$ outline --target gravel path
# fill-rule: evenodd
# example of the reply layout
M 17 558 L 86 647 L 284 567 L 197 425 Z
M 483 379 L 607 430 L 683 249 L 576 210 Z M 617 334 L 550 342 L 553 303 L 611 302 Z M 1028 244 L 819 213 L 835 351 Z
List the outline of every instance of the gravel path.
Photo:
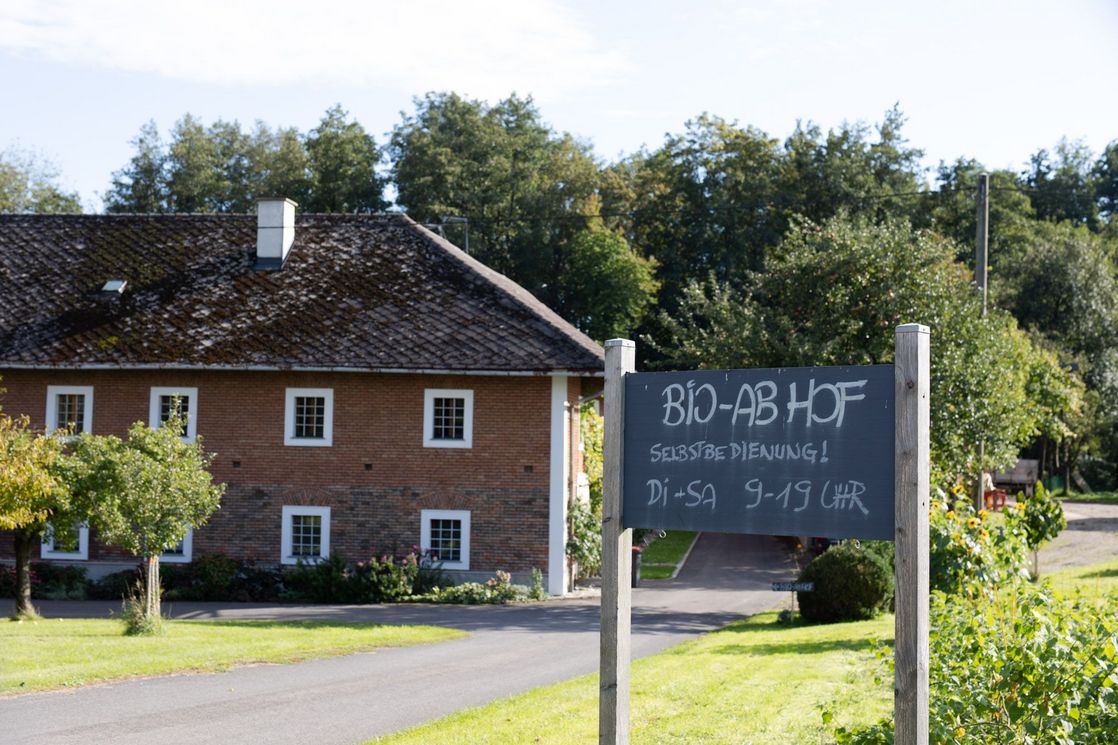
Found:
M 1111 560 L 1118 559 L 1118 505 L 1064 501 L 1063 505 L 1068 526 L 1055 540 L 1041 548 L 1039 558 L 1042 577 L 1055 570 L 1095 564 Z

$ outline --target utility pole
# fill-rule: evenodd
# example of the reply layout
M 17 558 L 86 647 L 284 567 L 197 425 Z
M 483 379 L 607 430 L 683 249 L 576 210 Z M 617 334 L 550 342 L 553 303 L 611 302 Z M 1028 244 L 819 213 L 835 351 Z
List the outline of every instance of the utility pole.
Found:
M 981 172 L 978 182 L 976 200 L 976 244 L 975 267 L 975 282 L 981 294 L 981 317 L 985 318 L 987 314 L 987 300 L 988 296 L 987 281 L 988 249 L 989 189 L 989 175 Z M 984 490 L 985 473 L 980 464 L 974 496 L 974 506 L 976 511 L 985 508 Z M 978 459 L 981 465 L 984 454 L 984 443 L 980 435 L 977 452 Z

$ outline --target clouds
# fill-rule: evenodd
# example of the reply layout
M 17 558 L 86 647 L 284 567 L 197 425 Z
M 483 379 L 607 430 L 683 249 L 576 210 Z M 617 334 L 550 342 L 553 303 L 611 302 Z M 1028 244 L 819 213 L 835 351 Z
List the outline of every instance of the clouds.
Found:
M 623 51 L 605 47 L 591 32 L 586 20 L 553 0 L 484 0 L 477 2 L 443 2 L 436 0 L 406 0 L 400 3 L 347 0 L 339 2 L 212 0 L 174 3 L 145 0 L 46 0 L 18 3 L 0 0 L 0 50 L 71 64 L 157 75 L 186 82 L 257 86 L 302 83 L 372 88 L 384 87 L 412 94 L 428 90 L 454 90 L 482 98 L 499 98 L 514 90 L 543 100 L 618 81 L 632 69 Z

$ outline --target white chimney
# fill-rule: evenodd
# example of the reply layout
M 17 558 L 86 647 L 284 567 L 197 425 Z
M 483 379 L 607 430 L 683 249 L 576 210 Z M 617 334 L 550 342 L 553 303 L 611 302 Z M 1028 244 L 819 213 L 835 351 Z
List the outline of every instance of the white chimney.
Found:
M 294 227 L 296 202 L 285 198 L 262 198 L 257 201 L 258 207 L 256 261 L 256 267 L 263 269 L 277 269 L 281 268 L 289 252 L 294 240 Z

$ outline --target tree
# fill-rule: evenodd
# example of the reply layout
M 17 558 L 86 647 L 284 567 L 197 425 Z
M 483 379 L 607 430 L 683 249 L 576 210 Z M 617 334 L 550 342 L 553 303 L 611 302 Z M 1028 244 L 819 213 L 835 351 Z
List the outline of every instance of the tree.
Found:
M 556 133 L 543 122 L 532 100 L 512 96 L 493 105 L 447 93 L 432 93 L 415 101 L 416 111 L 394 128 L 389 147 L 398 203 L 420 223 L 440 223 L 445 216 L 468 218 L 470 252 L 486 264 L 512 278 L 564 315 L 563 288 L 569 274 L 564 246 L 576 233 L 588 226 L 597 210 L 598 167 L 589 146 L 566 134 Z M 450 237 L 461 241 L 461 234 L 450 232 Z
M 637 255 L 622 236 L 598 227 L 580 232 L 567 244 L 568 263 L 567 278 L 561 289 L 561 304 L 568 318 L 578 327 L 593 338 L 602 341 L 609 338 L 625 336 L 635 329 L 655 297 L 658 283 L 653 276 L 656 264 Z
M 188 113 L 174 125 L 166 163 L 168 200 L 169 211 L 181 213 L 206 213 L 219 211 L 226 185 L 217 143 L 211 132 L 207 132 L 201 121 Z
M 64 440 L 58 435 L 46 435 L 30 430 L 27 417 L 14 419 L 0 414 L 0 529 L 15 530 L 16 579 L 16 617 L 35 616 L 31 600 L 30 562 L 32 549 L 41 543 L 45 532 L 51 529 L 55 540 L 61 543 L 73 539 L 75 526 L 84 517 L 76 507 L 58 469 L 63 457 Z
M 58 183 L 58 171 L 51 163 L 30 152 L 14 149 L 8 149 L 0 153 L 0 213 L 80 213 L 82 209 L 79 197 L 76 192 L 66 192 Z
M 1118 224 L 1118 168 L 1118 140 L 1110 142 L 1095 164 L 1093 173 L 1100 212 L 1107 217 L 1111 225 Z
M 920 213 L 914 222 L 920 227 L 926 227 L 954 240 L 959 246 L 958 260 L 973 268 L 975 256 L 976 218 L 976 198 L 979 175 L 987 170 L 977 161 L 960 158 L 950 165 L 941 163 L 937 170 L 937 189 L 927 193 L 921 201 Z M 1005 285 L 1001 281 L 1001 272 L 1022 260 L 1025 247 L 1032 233 L 1035 214 L 1028 196 L 1019 190 L 1016 174 L 1003 170 L 989 173 L 991 196 L 989 203 L 988 236 L 988 256 L 991 269 L 990 288 L 993 297 L 1000 298 Z
M 166 150 L 154 121 L 149 121 L 141 127 L 140 131 L 131 142 L 134 152 L 127 166 L 112 174 L 112 184 L 104 199 L 106 211 L 110 213 L 159 213 L 168 211 L 167 155 Z
M 1118 388 L 1109 389 L 1109 381 L 1118 375 L 1111 352 L 1118 344 L 1118 282 L 1115 267 L 1104 241 L 1084 227 L 1077 227 L 1069 223 L 1059 224 L 1035 223 L 1025 248 L 1023 259 L 1006 268 L 1004 274 L 1007 286 L 1006 303 L 1023 327 L 1032 328 L 1065 350 L 1068 357 L 1080 356 L 1087 363 L 1086 380 L 1092 387 L 1108 390 L 1108 395 L 1118 395 Z
M 911 215 L 918 202 L 921 151 L 910 147 L 901 134 L 905 117 L 894 107 L 875 129 L 862 123 L 846 124 L 825 133 L 813 123 L 801 124 L 783 143 L 762 131 L 705 114 L 687 123 L 684 133 L 669 136 L 661 147 L 650 153 L 641 153 L 607 170 L 603 185 L 605 211 L 631 213 L 624 235 L 646 256 L 656 257 L 661 287 L 658 304 L 669 313 L 675 308 L 688 284 L 712 276 L 736 288 L 749 271 L 761 271 L 768 251 L 780 242 L 796 214 L 821 222 L 841 212 L 875 217 Z
M 373 139 L 359 123 L 348 121 L 348 114 L 339 104 L 328 109 L 317 127 L 308 133 L 305 143 L 312 184 L 312 191 L 304 208 L 310 212 L 374 212 L 383 210 L 388 204 L 383 198 L 384 182 L 376 173 L 376 167 L 380 159 L 380 152 Z
M 1062 138 L 1051 155 L 1046 149 L 1039 149 L 1030 159 L 1029 167 L 1022 176 L 1030 191 L 1029 195 L 1039 219 L 1055 222 L 1069 221 L 1095 229 L 1099 226 L 1098 204 L 1096 200 L 1093 157 L 1091 151 L 1081 142 L 1071 142 Z
M 130 428 L 127 439 L 84 433 L 75 440 L 74 466 L 70 476 L 73 491 L 87 503 L 97 504 L 92 519 L 103 540 L 145 559 L 145 582 L 142 593 L 143 619 L 149 624 L 157 624 L 161 614 L 159 570 L 159 555 L 181 542 L 189 530 L 202 526 L 219 506 L 225 485 L 214 485 L 208 469 L 213 456 L 204 452 L 200 443 L 184 443 L 181 436 L 184 420 L 175 414 L 156 430 L 139 421 Z
M 956 245 L 926 231 L 913 231 L 904 221 L 890 221 L 880 225 L 839 216 L 822 224 L 796 220 L 782 244 L 771 252 L 765 272 L 748 275 L 740 291 L 715 280 L 689 285 L 677 314 L 660 314 L 668 335 L 664 341 L 649 340 L 673 367 L 770 367 L 891 363 L 894 328 L 901 323 L 919 322 L 932 327 L 932 455 L 943 476 L 956 476 L 1001 466 L 1015 459 L 1019 448 L 1034 434 L 1036 414 L 1026 389 L 1031 347 L 1008 313 L 996 310 L 980 319 L 977 296 L 969 280 L 969 270 L 954 261 Z M 980 437 L 985 443 L 985 457 L 979 464 L 974 448 Z

